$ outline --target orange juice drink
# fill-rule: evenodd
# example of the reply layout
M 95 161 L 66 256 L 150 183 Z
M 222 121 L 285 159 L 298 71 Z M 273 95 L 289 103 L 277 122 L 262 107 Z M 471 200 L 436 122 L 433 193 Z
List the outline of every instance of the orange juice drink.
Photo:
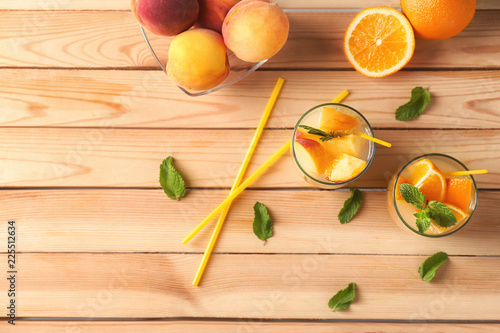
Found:
M 367 120 L 356 110 L 346 105 L 334 103 L 325 103 L 312 108 L 301 117 L 294 128 L 292 150 L 293 157 L 298 170 L 306 181 L 315 186 L 328 189 L 339 188 L 359 178 L 367 169 L 371 163 L 374 155 L 374 143 L 360 137 L 360 133 L 373 136 L 372 130 Z
M 468 170 L 461 162 L 450 156 L 442 154 L 428 154 L 417 157 L 398 170 L 390 181 L 387 189 L 389 211 L 396 224 L 403 229 L 428 237 L 440 237 L 452 234 L 465 226 L 473 214 L 477 205 L 478 191 L 474 178 L 470 175 L 464 176 L 450 176 L 451 172 Z M 439 220 L 439 216 L 432 218 L 433 205 L 443 207 L 434 202 L 440 202 L 447 207 L 455 217 L 455 221 L 449 222 Z M 425 199 L 422 207 L 416 207 L 420 204 L 406 202 L 408 195 L 404 198 L 405 192 L 409 187 L 405 184 L 411 185 L 419 190 Z M 430 224 L 425 226 L 425 231 L 422 230 L 421 221 L 416 220 L 423 210 L 427 210 L 430 214 Z

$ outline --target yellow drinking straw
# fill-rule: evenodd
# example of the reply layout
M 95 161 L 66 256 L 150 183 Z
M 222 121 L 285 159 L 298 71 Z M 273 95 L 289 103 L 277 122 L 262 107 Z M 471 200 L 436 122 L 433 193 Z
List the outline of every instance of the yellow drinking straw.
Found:
M 387 142 L 370 136 L 363 133 L 357 133 L 361 136 L 360 137 L 365 139 L 379 144 L 390 148 L 391 146 L 392 148 L 392 144 Z
M 184 238 L 183 243 L 183 244 L 187 244 L 195 235 L 205 227 L 207 223 L 202 222 L 197 226 Z M 344 90 L 331 102 L 340 102 L 344 97 L 348 95 L 348 91 Z M 275 97 L 274 95 L 274 91 L 272 96 L 271 97 L 271 101 L 273 98 L 277 98 L 278 93 L 277 92 Z M 238 174 L 237 178 L 241 178 L 240 179 L 241 182 L 242 175 Z M 257 129 L 257 132 L 258 132 L 262 123 L 261 119 L 261 123 Z M 250 150 L 247 153 L 248 160 L 250 158 L 249 154 Z M 244 163 L 247 162 L 247 166 L 249 162 L 245 159 Z M 243 164 L 241 168 L 240 167 L 240 172 L 241 172 L 243 168 Z M 256 138 L 257 134 L 256 132 L 254 139 Z M 280 82 L 279 79 L 277 85 Z M 265 116 L 266 112 L 265 112 L 263 117 Z M 275 86 L 275 90 L 276 92 L 276 88 Z M 269 102 L 268 105 L 269 107 Z M 266 110 L 267 112 L 267 107 Z M 254 143 L 253 141 L 252 144 Z M 236 185 L 236 180 L 235 183 Z
M 277 83 L 260 123 L 257 129 L 246 157 L 230 192 L 234 192 L 235 187 L 237 187 L 241 181 L 246 168 L 242 166 L 246 163 L 247 165 L 253 151 L 263 129 L 279 92 L 284 81 L 280 78 Z M 193 281 L 193 285 L 198 286 L 213 249 L 217 240 L 224 222 L 225 218 L 230 207 L 230 203 L 228 206 L 223 209 L 209 243 L 207 247 L 195 277 Z M 348 95 L 348 91 L 344 90 L 331 102 L 336 103 L 339 102 Z M 186 238 L 184 242 L 191 240 Z
M 284 82 L 283 78 L 279 78 L 275 86 L 271 96 L 267 104 L 263 115 L 257 128 L 249 148 L 235 180 L 231 189 L 231 193 L 239 186 L 245 173 L 262 133 L 280 92 Z M 195 277 L 193 281 L 193 285 L 197 286 L 199 283 L 214 246 L 218 238 L 231 204 L 228 204 L 222 211 L 217 222 L 217 223 L 198 269 Z
M 331 103 L 339 103 L 349 94 L 348 90 L 344 90 L 332 100 Z
M 473 170 L 461 171 L 457 171 L 449 173 L 450 176 L 458 176 L 471 175 L 484 174 L 488 173 L 488 170 L 486 169 L 482 169 L 478 170 Z
M 277 151 L 265 162 L 237 188 L 229 194 L 229 196 L 215 209 L 183 240 L 184 245 L 188 242 L 204 227 L 227 205 L 230 203 L 254 181 L 284 153 L 290 148 L 291 144 L 291 140 L 289 140 Z
M 363 133 L 357 133 L 359 134 L 361 138 L 371 141 L 390 148 L 393 145 L 387 142 L 370 136 Z M 333 103 L 338 103 L 344 99 L 349 93 L 347 90 L 344 90 L 335 98 L 330 102 Z

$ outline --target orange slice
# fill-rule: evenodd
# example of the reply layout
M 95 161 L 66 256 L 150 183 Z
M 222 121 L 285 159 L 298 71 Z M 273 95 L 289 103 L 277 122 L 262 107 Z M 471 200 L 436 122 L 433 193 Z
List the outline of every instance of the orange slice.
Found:
M 468 178 L 450 178 L 446 180 L 447 182 L 447 188 L 445 201 L 459 208 L 464 211 L 468 210 L 471 198 L 472 186 L 472 179 Z
M 460 208 L 448 203 L 445 204 L 451 209 L 455 216 L 457 221 L 457 223 L 454 227 L 458 225 L 459 226 L 464 219 L 468 217 L 468 214 L 467 214 L 462 210 Z M 429 228 L 430 233 L 436 234 L 440 234 L 444 232 L 451 227 L 448 228 L 440 226 L 436 223 L 433 221 L 431 221 L 431 224 Z
M 404 199 L 401 194 L 400 189 L 400 185 L 403 184 L 412 184 L 411 180 L 402 176 L 400 176 L 397 181 L 396 186 L 396 190 L 395 199 L 398 200 L 404 200 Z
M 415 40 L 412 26 L 405 16 L 401 12 L 389 7 L 372 7 L 361 11 L 353 20 L 348 27 L 344 39 L 344 51 L 349 61 L 356 70 L 362 74 L 369 77 L 383 77 L 394 73 L 406 65 L 410 60 L 413 54 L 415 46 Z
M 447 186 L 445 178 L 437 167 L 428 159 L 422 159 L 412 165 L 411 180 L 415 187 L 419 188 L 420 190 L 425 196 L 428 201 L 436 200 L 441 202 L 445 199 Z

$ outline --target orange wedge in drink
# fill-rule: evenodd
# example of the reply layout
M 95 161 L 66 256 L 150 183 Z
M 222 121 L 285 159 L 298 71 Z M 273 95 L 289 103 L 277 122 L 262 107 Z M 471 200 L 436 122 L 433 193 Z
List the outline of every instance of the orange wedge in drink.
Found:
M 353 20 L 348 27 L 344 39 L 344 51 L 349 61 L 356 70 L 362 74 L 369 77 L 383 77 L 394 73 L 406 65 L 410 60 L 413 54 L 415 46 L 415 40 L 412 26 L 408 20 L 401 12 L 389 7 L 372 7 L 361 11 Z
M 471 199 L 472 186 L 473 184 L 472 179 L 468 178 L 447 178 L 447 188 L 445 202 L 453 205 L 459 208 L 464 211 L 468 210 Z
M 447 184 L 446 179 L 437 167 L 428 159 L 422 159 L 412 166 L 411 180 L 415 187 L 417 187 L 425 196 L 428 201 L 436 200 L 437 201 L 443 202 L 446 196 Z
M 457 206 L 447 203 L 445 204 L 451 209 L 455 216 L 457 221 L 457 225 L 460 225 L 463 220 L 468 217 L 468 214 L 467 214 Z M 429 228 L 430 233 L 436 234 L 440 234 L 447 230 L 448 228 L 440 226 L 432 220 L 430 227 Z

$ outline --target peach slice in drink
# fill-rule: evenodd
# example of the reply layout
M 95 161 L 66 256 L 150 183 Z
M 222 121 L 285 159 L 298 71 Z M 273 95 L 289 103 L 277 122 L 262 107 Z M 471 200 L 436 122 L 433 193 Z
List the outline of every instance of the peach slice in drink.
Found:
M 366 166 L 367 162 L 363 160 L 345 153 L 344 153 L 334 159 L 331 167 L 331 173 L 327 177 L 330 181 L 337 182 L 342 182 L 347 181 L 353 178 L 359 174 Z
M 336 131 L 342 133 L 355 133 L 360 124 L 359 120 L 354 117 L 341 112 L 332 107 L 327 106 L 323 106 L 320 117 L 319 128 L 325 132 Z
M 295 140 L 294 145 L 294 149 L 296 154 L 300 158 L 302 166 L 309 172 L 317 174 L 323 173 L 325 169 L 325 152 L 323 147 L 320 142 L 307 138 L 299 138 Z
M 353 134 L 349 134 L 327 141 L 322 142 L 323 145 L 326 152 L 332 156 L 331 159 L 344 153 L 354 156 L 360 156 L 362 149 L 366 142 L 360 136 Z

